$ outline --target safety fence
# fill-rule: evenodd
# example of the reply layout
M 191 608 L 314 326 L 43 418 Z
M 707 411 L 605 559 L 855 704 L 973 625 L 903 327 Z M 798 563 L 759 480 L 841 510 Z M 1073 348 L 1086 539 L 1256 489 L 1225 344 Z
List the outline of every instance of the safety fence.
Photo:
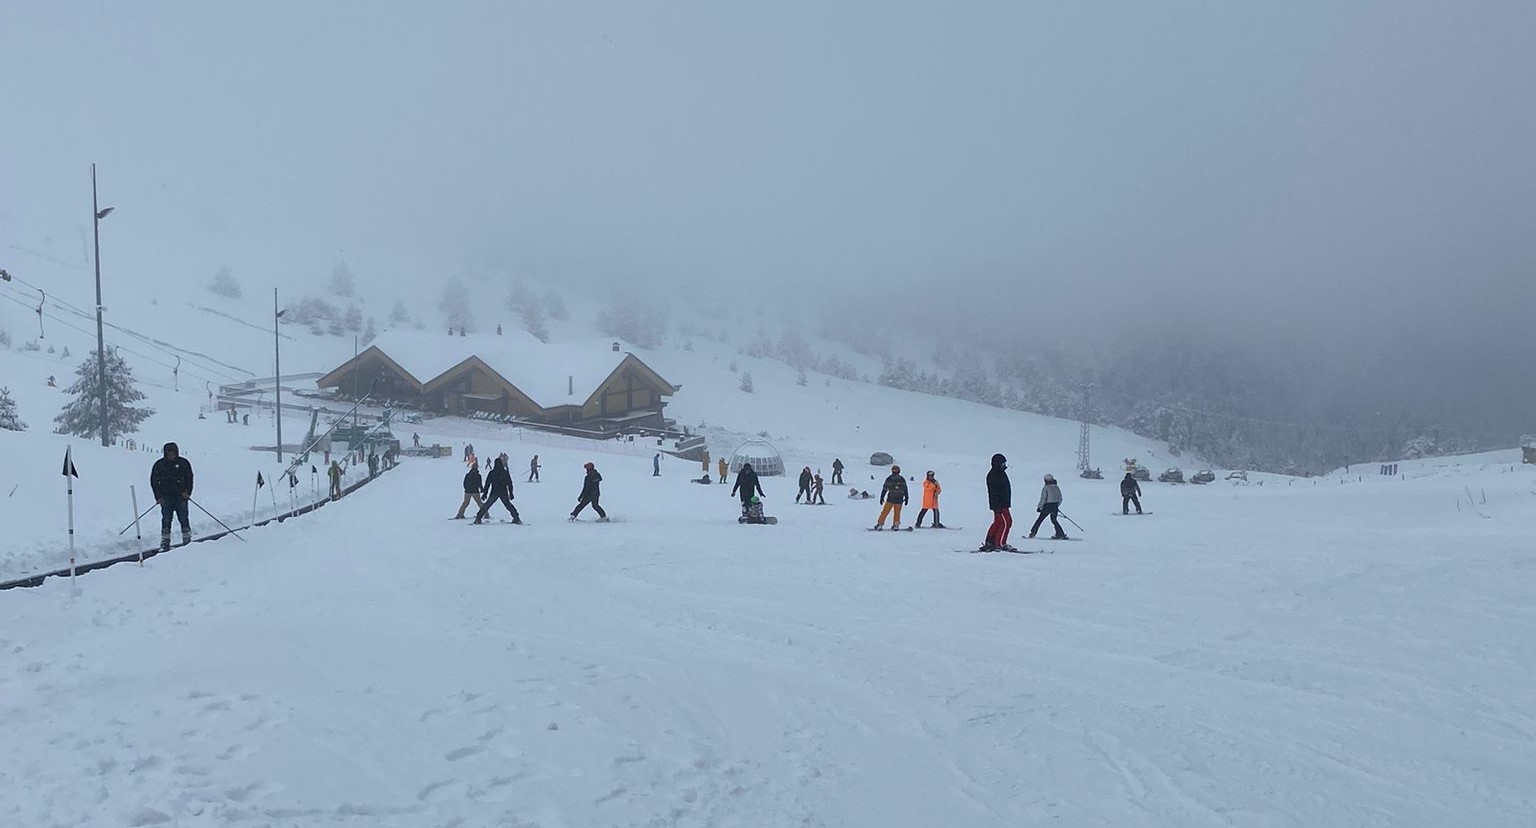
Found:
M 248 529 L 264 526 L 274 522 L 281 522 L 316 511 L 335 499 L 328 497 L 271 517 L 251 522 L 241 526 L 201 536 L 191 541 L 192 544 L 211 542 Z M 138 562 L 185 547 L 190 544 L 181 544 L 162 550 L 156 547 L 111 558 L 75 565 L 73 572 L 76 576 L 104 569 L 118 564 Z M 18 588 L 40 587 L 49 578 L 70 577 L 72 570 L 67 567 L 0 583 L 0 591 Z M 391 470 L 382 470 L 374 477 L 366 477 L 341 489 L 343 497 L 359 489 Z

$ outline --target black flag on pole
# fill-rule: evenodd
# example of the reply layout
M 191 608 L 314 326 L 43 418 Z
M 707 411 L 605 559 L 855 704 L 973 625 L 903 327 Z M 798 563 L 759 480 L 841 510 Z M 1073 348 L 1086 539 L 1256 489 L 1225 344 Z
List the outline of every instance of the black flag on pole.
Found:
M 294 488 L 299 484 L 299 480 L 297 476 L 291 469 L 288 473 L 288 477 L 290 485 L 290 488 Z
M 258 471 L 256 482 L 258 489 L 264 486 L 265 482 L 263 477 L 260 471 Z
M 77 470 L 71 459 L 71 447 L 67 447 L 63 463 L 62 476 L 68 476 L 79 477 Z

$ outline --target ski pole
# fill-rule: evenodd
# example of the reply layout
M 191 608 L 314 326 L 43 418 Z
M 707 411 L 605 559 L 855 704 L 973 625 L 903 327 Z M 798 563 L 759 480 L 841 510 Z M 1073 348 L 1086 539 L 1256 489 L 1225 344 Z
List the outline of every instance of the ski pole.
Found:
M 1081 532 L 1085 531 L 1084 529 L 1062 511 L 1058 510 L 1058 514 L 1063 518 L 1069 521 L 1075 527 Z
M 138 561 L 140 566 L 143 567 L 143 556 L 142 535 L 139 526 L 139 518 L 136 517 L 133 524 L 136 531 L 136 545 L 138 549 Z M 134 509 L 137 513 L 136 487 L 130 486 L 131 497 Z
M 131 522 L 120 531 L 119 535 L 124 534 L 128 528 L 132 528 L 158 504 L 159 503 L 153 504 L 141 513 Z
M 212 519 L 222 527 L 230 534 L 244 541 L 246 540 L 221 520 L 209 512 L 196 501 L 188 497 L 189 502 L 193 503 L 199 510 Z

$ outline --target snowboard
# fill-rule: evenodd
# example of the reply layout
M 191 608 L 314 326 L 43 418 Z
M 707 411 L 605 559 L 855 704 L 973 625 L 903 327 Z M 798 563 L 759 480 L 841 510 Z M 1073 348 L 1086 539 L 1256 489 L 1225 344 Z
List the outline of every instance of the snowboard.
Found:
M 963 531 L 964 527 L 946 525 L 942 527 L 935 527 L 930 525 L 928 526 L 916 527 L 920 529 L 939 529 L 955 531 Z
M 985 554 L 1000 552 L 1018 554 L 1051 554 L 1050 550 L 1040 549 L 993 550 L 968 549 L 964 550 L 955 550 L 960 553 Z
M 895 532 L 908 532 L 913 531 L 913 527 L 908 527 L 897 529 L 890 529 L 869 527 L 864 530 L 870 532 L 882 532 L 886 531 Z
M 500 519 L 496 520 L 483 520 L 480 524 L 476 524 L 473 520 L 466 520 L 466 524 L 471 526 L 478 525 L 491 525 L 495 524 L 510 525 L 521 525 L 525 526 L 529 524 L 526 520 L 519 524 L 507 519 Z
M 765 516 L 761 523 L 753 524 L 751 525 L 776 525 L 778 521 L 776 516 Z M 738 517 L 738 523 L 745 525 L 750 523 L 743 517 Z
M 1052 542 L 1069 541 L 1078 542 L 1084 539 L 1080 537 L 1057 538 L 1045 537 L 1031 539 L 1044 542 L 1048 541 Z
M 1112 512 L 1111 514 L 1117 516 L 1139 516 L 1150 515 L 1153 513 L 1147 510 L 1146 512 L 1136 513 L 1116 513 Z

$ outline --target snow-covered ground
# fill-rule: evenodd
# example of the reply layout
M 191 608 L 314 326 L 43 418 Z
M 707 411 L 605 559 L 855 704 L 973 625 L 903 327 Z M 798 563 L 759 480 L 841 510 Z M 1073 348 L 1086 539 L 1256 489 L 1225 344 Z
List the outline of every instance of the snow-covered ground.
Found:
M 1415 480 L 1147 487 L 1148 518 L 1120 518 L 1113 482 L 1066 481 L 1067 509 L 1088 531 L 1044 555 L 970 554 L 985 520 L 980 463 L 939 466 L 948 532 L 866 533 L 876 505 L 833 496 L 828 507 L 794 506 L 788 480 L 767 481 L 776 527 L 739 527 L 725 487 L 686 483 L 687 464 L 670 460 L 654 479 L 647 458 L 544 448 L 544 482 L 516 487 L 527 527 L 449 522 L 461 466 L 450 460 L 416 460 L 314 517 L 249 532 L 249 544 L 221 541 L 83 578 L 77 595 L 62 581 L 0 595 L 0 718 L 6 730 L 0 822 L 17 825 L 1034 825 L 1529 825 L 1536 816 L 1536 690 L 1528 679 L 1536 648 L 1528 525 L 1536 510 L 1530 470 L 1497 466 Z M 564 522 L 588 458 L 603 470 L 610 525 Z M 1487 494 L 1479 515 L 1454 501 L 1466 487 Z M 1036 489 L 1022 471 L 1013 476 L 1026 506 Z
M 689 484 L 699 467 L 670 457 L 652 478 L 649 445 L 575 442 L 457 418 L 412 425 L 425 441 L 510 453 L 525 526 L 453 522 L 463 467 L 453 459 L 416 460 L 314 515 L 83 577 L 0 595 L 0 825 L 1067 826 L 1521 826 L 1536 824 L 1536 613 L 1529 527 L 1536 516 L 1536 475 L 1512 452 L 1400 464 L 1400 477 L 1378 477 L 1374 464 L 1307 481 L 1266 474 L 1207 486 L 1144 484 L 1147 517 L 1120 517 L 1114 467 L 1130 454 L 1152 468 L 1199 468 L 1132 434 L 1095 428 L 1094 452 L 1108 479 L 1084 482 L 1071 474 L 1077 424 L 813 375 L 799 387 L 791 369 L 703 342 L 643 355 L 683 388 L 669 412 L 709 435 L 715 456 L 766 431 L 793 471 L 843 458 L 851 485 L 876 491 L 884 472 L 867 455 L 888 450 L 910 475 L 938 472 L 946 531 L 866 533 L 879 507 L 828 484 L 828 507 L 795 506 L 791 478 L 765 479 L 776 527 L 739 526 L 727 486 Z M 46 387 L 47 354 L 0 350 L 0 369 L 32 431 L 0 434 L 0 573 L 21 576 L 64 564 L 62 450 L 75 447 L 81 558 L 108 556 L 154 455 L 46 433 L 64 395 Z M 225 517 L 248 513 L 255 471 L 276 469 L 265 415 L 248 427 L 195 418 L 205 394 L 140 372 L 156 413 L 139 436 L 152 447 L 175 438 L 197 466 L 199 501 Z M 983 479 L 992 451 L 1011 456 L 1018 546 L 1051 554 L 973 554 L 988 520 Z M 1024 540 L 1042 473 L 1061 476 L 1074 542 Z M 599 465 L 612 524 L 566 523 L 587 460 Z M 322 370 L 341 357 L 317 340 L 291 370 Z M 754 374 L 756 393 L 740 393 L 730 358 Z M 542 455 L 543 483 L 521 483 L 531 454 Z

